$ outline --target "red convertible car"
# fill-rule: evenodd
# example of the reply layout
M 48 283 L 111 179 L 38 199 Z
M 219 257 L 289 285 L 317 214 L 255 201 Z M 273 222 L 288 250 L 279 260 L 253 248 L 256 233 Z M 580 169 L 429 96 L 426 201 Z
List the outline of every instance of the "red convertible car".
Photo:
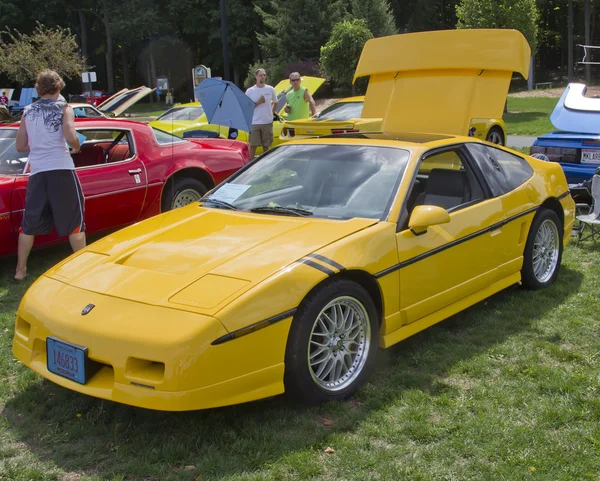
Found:
M 250 161 L 248 145 L 243 142 L 220 139 L 183 139 L 141 123 L 125 120 L 95 119 L 76 120 L 76 129 L 82 141 L 81 152 L 72 155 L 85 197 L 85 216 L 87 233 L 92 233 L 118 228 L 200 199 L 202 195 Z M 29 173 L 26 154 L 18 153 L 14 147 L 18 126 L 14 124 L 0 127 L 0 256 L 16 253 L 18 232 L 22 219 Z M 43 245 L 63 240 L 53 235 L 37 236 L 35 245 Z

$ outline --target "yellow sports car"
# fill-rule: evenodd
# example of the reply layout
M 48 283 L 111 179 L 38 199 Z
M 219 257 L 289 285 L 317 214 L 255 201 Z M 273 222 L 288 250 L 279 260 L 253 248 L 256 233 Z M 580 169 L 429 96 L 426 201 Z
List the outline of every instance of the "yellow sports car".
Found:
M 361 118 L 365 96 L 356 96 L 338 100 L 314 116 L 306 119 L 293 121 L 285 121 L 281 129 L 280 142 L 309 138 L 317 136 L 357 132 L 376 132 L 381 130 L 382 118 Z M 505 145 L 506 139 L 506 127 L 503 119 L 483 119 L 471 118 L 470 131 L 463 133 L 500 145 Z
M 217 136 L 224 138 L 231 138 L 228 127 L 213 124 L 209 124 L 203 109 L 198 101 L 174 106 L 149 124 L 151 126 L 180 137 L 186 132 L 194 130 L 201 130 L 213 133 Z M 273 147 L 281 143 L 280 137 L 282 125 L 287 115 L 284 111 L 285 101 L 285 94 L 291 87 L 288 79 L 280 81 L 274 88 L 278 96 L 278 112 L 275 116 L 273 125 L 274 135 Z M 313 95 L 326 79 L 307 76 L 302 78 L 302 86 L 307 88 Z M 235 133 L 235 140 L 248 141 L 248 132 L 240 131 Z M 262 152 L 262 146 L 257 151 Z
M 573 223 L 575 207 L 561 167 L 475 139 L 451 134 L 468 124 L 473 109 L 494 113 L 503 107 L 503 98 L 484 109 L 477 99 L 505 96 L 513 70 L 527 74 L 530 49 L 517 31 L 461 30 L 390 36 L 368 41 L 357 67 L 357 75 L 371 75 L 364 110 L 386 108 L 392 115 L 383 117 L 383 125 L 403 131 L 393 106 L 412 107 L 408 88 L 420 75 L 431 84 L 436 76 L 450 91 L 466 95 L 462 112 L 453 107 L 435 129 L 443 134 L 408 133 L 350 134 L 292 142 L 274 148 L 212 190 L 198 203 L 162 214 L 110 235 L 79 251 L 41 276 L 26 293 L 18 310 L 13 346 L 15 357 L 45 378 L 74 391 L 135 406 L 161 410 L 190 410 L 229 405 L 286 393 L 310 403 L 348 398 L 364 383 L 374 365 L 379 348 L 386 348 L 518 282 L 534 290 L 555 282 Z M 385 62 L 374 62 L 378 52 L 411 52 L 426 49 L 409 62 L 384 55 Z

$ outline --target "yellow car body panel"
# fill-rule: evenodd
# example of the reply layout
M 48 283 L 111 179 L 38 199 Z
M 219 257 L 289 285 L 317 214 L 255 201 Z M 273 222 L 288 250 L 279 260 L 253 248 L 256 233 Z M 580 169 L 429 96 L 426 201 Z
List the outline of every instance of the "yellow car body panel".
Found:
M 155 120 L 150 122 L 149 125 L 163 131 L 171 133 L 182 138 L 184 132 L 194 130 L 205 130 L 218 133 L 221 138 L 227 138 L 229 129 L 226 127 L 209 123 L 205 114 L 203 114 L 192 120 L 183 120 L 171 121 Z M 283 120 L 277 120 L 273 122 L 274 140 L 272 146 L 276 146 L 282 142 L 280 138 L 282 126 L 286 116 L 282 106 L 277 115 Z M 306 76 L 302 78 L 302 86 L 307 88 L 313 95 L 324 82 L 324 78 Z M 280 81 L 274 88 L 277 95 L 281 94 L 291 87 L 288 79 Z M 245 131 L 238 131 L 236 140 L 247 142 L 249 141 L 249 133 Z M 175 106 L 176 108 L 197 107 L 202 105 L 198 102 L 191 102 Z M 258 147 L 257 152 L 262 152 L 262 147 Z
M 307 151 L 384 151 L 403 162 L 380 218 L 285 216 L 263 211 L 230 210 L 197 203 L 156 216 L 102 238 L 58 264 L 35 281 L 23 297 L 17 313 L 13 351 L 18 360 L 49 380 L 75 391 L 144 408 L 177 411 L 225 406 L 284 393 L 288 337 L 310 297 L 337 279 L 353 280 L 366 290 L 377 311 L 380 348 L 386 348 L 521 280 L 525 244 L 537 212 L 546 207 L 561 218 L 563 245 L 568 243 L 576 209 L 560 164 L 542 161 L 468 137 L 415 134 L 391 134 L 292 141 L 271 151 L 207 195 L 234 184 L 236 178 L 279 155 L 303 162 Z M 421 175 L 428 176 L 436 168 L 445 168 L 455 176 L 462 168 L 453 158 L 459 150 L 468 160 L 468 146 L 493 150 L 505 164 L 527 165 L 528 178 L 501 195 L 486 194 L 456 210 L 437 208 L 448 220 L 418 232 L 410 229 L 408 202 Z M 86 348 L 91 370 L 84 384 L 50 372 L 47 363 L 47 340 L 51 338 Z
M 335 120 L 320 112 L 315 116 L 305 119 L 293 121 L 286 121 L 282 124 L 280 141 L 300 140 L 319 136 L 353 132 L 382 132 L 382 118 L 370 118 L 354 117 L 341 120 Z M 468 128 L 474 128 L 472 135 L 477 138 L 505 145 L 506 137 L 506 127 L 502 118 L 472 118 Z M 364 104 L 365 96 L 355 96 L 342 99 L 329 106 L 328 109 L 341 104 Z M 467 135 L 469 131 L 465 131 L 461 135 Z M 497 133 L 499 137 L 493 134 Z

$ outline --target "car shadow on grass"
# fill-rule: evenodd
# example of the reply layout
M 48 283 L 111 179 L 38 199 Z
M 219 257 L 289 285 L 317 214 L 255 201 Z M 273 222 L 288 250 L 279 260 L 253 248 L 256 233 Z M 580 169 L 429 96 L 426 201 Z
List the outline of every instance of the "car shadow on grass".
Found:
M 75 471 L 85 476 L 117 477 L 124 476 L 129 480 L 177 480 L 214 479 L 251 473 L 276 464 L 281 473 L 275 478 L 286 478 L 290 463 L 296 470 L 300 462 L 294 461 L 301 451 L 321 452 L 346 432 L 355 432 L 363 422 L 384 414 L 387 408 L 401 401 L 407 392 L 420 391 L 433 398 L 444 395 L 444 390 L 453 389 L 442 382 L 457 364 L 471 359 L 491 349 L 517 334 L 537 333 L 534 320 L 542 318 L 578 292 L 583 278 L 582 274 L 563 265 L 557 282 L 546 290 L 531 292 L 516 287 L 508 289 L 380 353 L 378 364 L 370 380 L 351 400 L 314 407 L 299 406 L 283 396 L 243 405 L 185 413 L 167 413 L 135 408 L 89 397 L 59 387 L 28 372 L 27 387 L 8 400 L 3 413 L 9 432 L 39 457 L 66 471 Z M 307 463 L 307 477 L 311 469 L 323 469 Z

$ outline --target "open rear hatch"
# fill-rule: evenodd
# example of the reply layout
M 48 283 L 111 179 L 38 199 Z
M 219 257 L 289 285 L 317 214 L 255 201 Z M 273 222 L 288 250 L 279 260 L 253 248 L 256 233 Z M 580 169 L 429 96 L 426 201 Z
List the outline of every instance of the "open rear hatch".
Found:
M 552 124 L 558 129 L 565 132 L 574 132 L 590 134 L 600 134 L 600 98 L 591 98 L 586 96 L 587 88 L 586 84 L 576 83 L 569 83 L 554 109 L 550 117 Z
M 528 78 L 531 51 L 526 39 L 519 31 L 500 29 L 467 29 L 412 33 L 370 39 L 365 45 L 355 71 L 354 80 L 363 76 L 370 76 L 362 117 L 367 118 L 383 118 L 382 130 L 395 133 L 406 132 L 432 132 L 444 134 L 468 135 L 472 119 L 491 118 L 502 118 L 505 102 L 513 72 L 517 72 Z

